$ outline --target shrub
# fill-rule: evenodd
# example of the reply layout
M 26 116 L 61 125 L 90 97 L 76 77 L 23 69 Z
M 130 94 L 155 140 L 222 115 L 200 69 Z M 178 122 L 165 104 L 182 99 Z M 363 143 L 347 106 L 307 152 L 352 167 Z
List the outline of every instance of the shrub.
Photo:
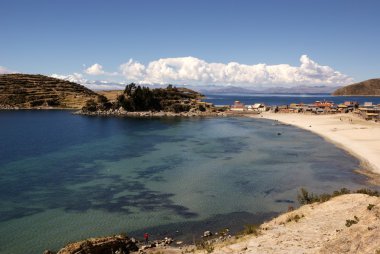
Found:
M 353 225 L 353 224 L 357 224 L 359 222 L 359 218 L 356 216 L 354 216 L 354 220 L 346 220 L 346 225 L 345 223 L 346 227 L 349 227 Z
M 252 234 L 256 235 L 256 237 L 259 233 L 259 225 L 252 224 L 254 225 L 245 225 L 244 227 L 243 234 L 247 235 Z
M 364 189 L 360 189 L 355 192 L 357 193 L 370 195 L 368 196 L 374 196 L 379 197 L 380 195 L 378 191 L 374 191 L 369 189 L 363 188 Z
M 319 200 L 318 196 L 314 195 L 313 193 L 309 194 L 309 193 L 305 188 L 301 188 L 299 193 L 298 194 L 297 198 L 300 204 L 310 204 L 319 201 Z
M 290 216 L 288 217 L 286 221 L 286 222 L 290 222 L 293 221 L 298 222 L 303 216 L 304 218 L 304 215 L 298 216 L 300 215 L 296 214 L 292 216 Z
M 367 206 L 367 210 L 372 210 L 372 208 L 376 205 L 372 204 L 370 204 Z

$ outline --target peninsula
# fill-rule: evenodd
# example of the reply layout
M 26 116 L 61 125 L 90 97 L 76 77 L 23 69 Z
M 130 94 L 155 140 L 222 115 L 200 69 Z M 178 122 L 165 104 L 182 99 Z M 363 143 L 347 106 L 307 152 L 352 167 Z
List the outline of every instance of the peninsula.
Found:
M 99 96 L 96 100 L 92 99 L 87 101 L 86 105 L 77 114 L 100 116 L 123 116 L 150 117 L 155 116 L 159 117 L 164 116 L 214 116 L 223 115 L 223 109 L 217 109 L 212 103 L 202 102 L 202 94 L 186 88 L 178 88 L 169 84 L 166 88 L 160 88 L 152 89 L 132 83 L 127 85 L 124 91 L 120 92 L 106 92 Z
M 332 95 L 337 96 L 380 96 L 380 79 L 378 78 L 376 79 L 371 79 L 357 83 L 342 87 L 333 92 Z

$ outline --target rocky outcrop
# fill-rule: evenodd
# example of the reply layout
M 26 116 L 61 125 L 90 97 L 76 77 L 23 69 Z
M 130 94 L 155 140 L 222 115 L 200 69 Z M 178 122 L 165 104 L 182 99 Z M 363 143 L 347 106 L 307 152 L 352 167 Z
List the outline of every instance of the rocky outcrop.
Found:
M 332 95 L 339 96 L 380 96 L 380 79 L 371 79 L 365 81 L 353 84 L 337 89 Z
M 46 109 L 51 108 L 68 108 L 79 109 L 83 107 L 89 99 L 97 99 L 99 95 L 83 86 L 72 82 L 41 75 L 19 74 L 4 74 L 0 76 L 0 109 L 12 109 L 25 108 L 27 109 L 42 108 Z
M 123 110 L 125 109 L 119 108 L 121 109 L 117 109 L 113 110 L 114 109 L 106 110 L 88 111 L 84 111 L 82 110 L 75 113 L 76 114 L 80 115 L 95 116 L 105 116 L 128 117 L 146 118 L 155 117 L 199 117 L 220 116 L 227 116 L 227 114 L 223 112 L 212 112 L 208 111 L 204 112 L 199 111 L 183 112 L 178 113 L 172 112 L 159 111 L 159 112 L 148 111 L 136 112 L 130 112 Z
M 115 253 L 126 254 L 138 250 L 137 244 L 135 240 L 126 236 L 120 235 L 115 236 L 99 238 L 92 238 L 82 241 L 74 243 L 69 244 L 57 252 L 56 254 L 94 254 Z M 50 251 L 43 252 L 49 254 L 54 254 L 54 252 Z

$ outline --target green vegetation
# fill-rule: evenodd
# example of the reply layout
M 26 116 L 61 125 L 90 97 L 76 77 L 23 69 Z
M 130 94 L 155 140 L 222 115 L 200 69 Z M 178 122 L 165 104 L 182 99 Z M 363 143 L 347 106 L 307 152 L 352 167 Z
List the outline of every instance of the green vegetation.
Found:
M 342 188 L 342 189 L 338 191 L 334 191 L 333 194 L 328 194 L 324 193 L 319 195 L 317 195 L 313 193 L 309 193 L 305 188 L 301 188 L 299 194 L 298 192 L 297 198 L 300 204 L 311 204 L 317 202 L 324 202 L 329 200 L 334 197 L 346 194 L 349 194 L 352 192 L 346 188 Z M 352 193 L 355 193 L 366 194 L 370 196 L 375 196 L 379 197 L 379 192 L 368 189 L 360 189 Z
M 359 218 L 356 216 L 354 216 L 354 220 L 346 220 L 346 225 L 345 223 L 346 227 L 349 227 L 353 225 L 353 224 L 357 224 L 359 222 Z
M 367 210 L 372 210 L 375 205 L 374 204 L 370 204 L 367 206 Z
M 259 227 L 261 226 L 257 225 L 253 224 L 254 225 L 246 225 L 245 224 L 244 229 L 242 233 L 245 235 L 249 235 L 252 234 L 256 236 L 259 234 Z
M 170 111 L 178 113 L 181 112 L 188 112 L 191 107 L 190 105 L 192 101 L 201 97 L 200 94 L 188 89 L 180 89 L 168 84 L 167 88 L 150 89 L 147 87 L 136 86 L 133 82 L 132 84 L 127 85 L 124 91 L 124 94 L 119 96 L 116 101 L 126 110 L 129 111 L 159 111 L 161 110 L 166 111 Z M 203 108 L 204 112 L 206 109 L 204 106 Z
M 111 102 L 104 96 L 100 95 L 96 100 L 87 101 L 86 105 L 83 107 L 83 111 L 93 112 L 98 111 L 107 111 L 111 109 L 115 110 L 121 108 L 129 112 L 139 112 L 149 111 L 156 112 L 161 111 L 179 113 L 183 112 L 196 111 L 204 112 L 213 109 L 211 105 L 200 101 L 202 95 L 189 89 L 183 88 L 177 88 L 171 85 L 169 85 L 165 88 L 150 89 L 150 88 L 131 83 L 125 87 L 123 94 L 118 95 L 115 101 Z
M 289 216 L 286 221 L 286 222 L 290 222 L 293 221 L 298 222 L 302 217 L 303 219 L 304 215 L 299 216 L 298 214 L 294 214 L 296 215 Z

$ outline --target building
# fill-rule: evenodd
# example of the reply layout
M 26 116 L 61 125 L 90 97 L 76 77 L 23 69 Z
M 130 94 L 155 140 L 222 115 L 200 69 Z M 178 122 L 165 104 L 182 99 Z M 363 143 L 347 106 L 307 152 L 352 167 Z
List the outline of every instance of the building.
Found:
M 267 109 L 266 105 L 261 103 L 255 103 L 255 104 L 251 106 L 251 110 L 259 112 L 265 112 Z
M 359 115 L 362 117 L 366 120 L 374 120 L 376 121 L 380 120 L 380 108 L 370 107 L 362 107 L 358 109 L 359 111 Z
M 244 111 L 245 109 L 245 105 L 239 101 L 235 101 L 234 104 L 235 105 L 232 105 L 230 109 L 232 110 L 230 111 Z

